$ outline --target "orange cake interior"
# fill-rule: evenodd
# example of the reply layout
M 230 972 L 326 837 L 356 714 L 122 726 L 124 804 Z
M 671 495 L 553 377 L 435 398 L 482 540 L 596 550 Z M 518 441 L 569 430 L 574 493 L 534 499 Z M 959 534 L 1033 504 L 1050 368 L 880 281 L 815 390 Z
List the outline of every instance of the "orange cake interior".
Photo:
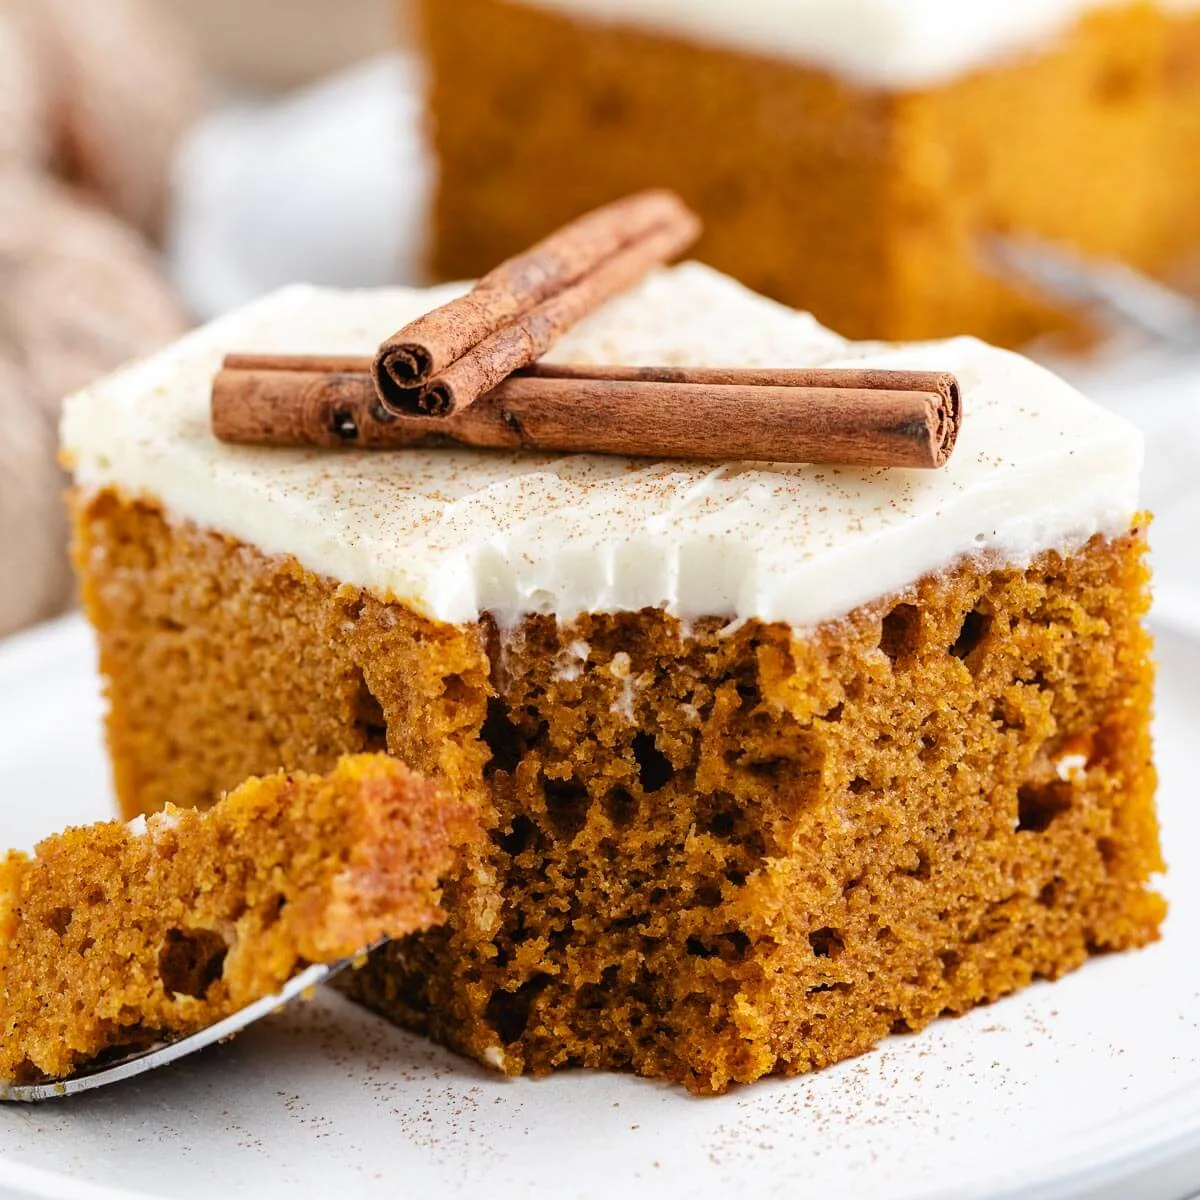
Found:
M 104 494 L 79 509 L 87 598 L 114 704 L 108 733 L 126 812 L 155 811 L 169 798 L 204 806 L 231 779 L 279 760 L 319 771 L 339 754 L 380 746 L 448 782 L 472 803 L 489 833 L 446 879 L 446 924 L 388 946 L 345 982 L 351 993 L 387 1015 L 511 1073 L 575 1065 L 632 1069 L 710 1092 L 772 1072 L 810 1070 L 866 1049 L 880 1038 L 1076 967 L 1090 954 L 1153 940 L 1165 909 L 1146 881 L 1160 867 L 1148 725 L 1151 694 L 1142 531 L 1016 570 L 964 565 L 801 639 L 782 626 L 751 623 L 729 636 L 715 620 L 687 629 L 660 612 L 524 621 L 516 631 L 447 627 L 219 536 L 167 523 L 157 511 Z

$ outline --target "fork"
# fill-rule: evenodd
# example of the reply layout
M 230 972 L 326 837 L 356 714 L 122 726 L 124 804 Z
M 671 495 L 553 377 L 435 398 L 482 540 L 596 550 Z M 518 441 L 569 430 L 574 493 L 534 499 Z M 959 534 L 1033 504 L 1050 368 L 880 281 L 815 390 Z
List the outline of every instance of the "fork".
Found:
M 1196 350 L 1200 345 L 1200 302 L 1153 280 L 1122 263 L 1090 261 L 1057 244 L 1030 237 L 992 236 L 983 243 L 984 255 L 993 274 L 1013 282 L 1031 284 L 1040 291 L 1069 306 L 1089 309 L 1109 322 L 1132 328 L 1174 349 Z
M 71 1096 L 132 1078 L 167 1065 L 216 1043 L 227 1040 L 253 1023 L 307 994 L 355 962 L 361 961 L 362 953 L 330 964 L 313 964 L 289 980 L 280 992 L 260 999 L 205 1029 L 174 1040 L 160 1042 L 138 1050 L 119 1059 L 83 1067 L 65 1078 L 28 1084 L 0 1082 L 0 1101 L 35 1102 Z M 364 954 L 383 945 L 381 940 L 368 948 Z

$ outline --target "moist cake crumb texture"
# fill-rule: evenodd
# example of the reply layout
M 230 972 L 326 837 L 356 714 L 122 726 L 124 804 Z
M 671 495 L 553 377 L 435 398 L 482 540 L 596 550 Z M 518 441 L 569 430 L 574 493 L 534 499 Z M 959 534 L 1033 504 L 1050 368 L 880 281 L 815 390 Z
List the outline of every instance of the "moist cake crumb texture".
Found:
M 1141 618 L 1148 602 L 1141 530 L 1017 568 L 964 563 L 802 637 L 778 623 L 681 622 L 659 611 L 524 619 L 516 628 L 435 623 L 408 610 L 106 493 L 80 506 L 78 530 L 88 609 L 98 630 L 112 706 L 109 735 L 121 800 L 130 814 L 177 801 L 204 805 L 230 780 L 269 763 L 320 769 L 340 753 L 382 746 L 469 799 L 487 833 L 445 881 L 443 927 L 386 946 L 344 985 L 376 1010 L 511 1074 L 582 1065 L 633 1070 L 712 1093 L 771 1072 L 804 1072 L 865 1050 L 880 1038 L 1075 968 L 1091 953 L 1139 946 L 1156 937 L 1164 906 L 1147 884 L 1160 867 L 1149 734 L 1151 671 Z
M 396 761 L 379 754 L 344 758 L 326 777 L 295 774 L 248 780 L 206 812 L 168 807 L 147 817 L 70 830 L 41 842 L 33 857 L 11 852 L 0 868 L 0 1078 L 23 1084 L 65 1077 L 81 1067 L 193 1033 L 282 988 L 304 966 L 349 957 L 382 937 L 426 929 L 440 921 L 440 882 L 458 846 L 475 835 L 467 810 Z

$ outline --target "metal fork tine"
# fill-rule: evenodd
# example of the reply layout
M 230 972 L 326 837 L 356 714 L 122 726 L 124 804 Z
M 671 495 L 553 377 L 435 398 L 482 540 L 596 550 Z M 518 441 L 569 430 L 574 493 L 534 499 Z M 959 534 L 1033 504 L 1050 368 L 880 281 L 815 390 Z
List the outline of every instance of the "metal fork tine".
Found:
M 234 1035 L 256 1021 L 310 991 L 362 957 L 356 956 L 327 965 L 317 964 L 310 966 L 291 979 L 279 993 L 260 999 L 210 1027 L 189 1035 L 140 1050 L 120 1060 L 92 1069 L 85 1067 L 70 1077 L 31 1084 L 0 1083 L 0 1101 L 31 1102 L 67 1097 L 134 1077 L 166 1065 Z M 382 940 L 363 950 L 364 955 L 384 944 Z
M 1200 303 L 1120 263 L 1089 261 L 1055 244 L 1031 238 L 992 236 L 984 244 L 984 255 L 994 273 L 1011 281 L 1024 282 L 1068 305 L 1093 309 L 1112 323 L 1132 328 L 1176 347 L 1200 347 Z

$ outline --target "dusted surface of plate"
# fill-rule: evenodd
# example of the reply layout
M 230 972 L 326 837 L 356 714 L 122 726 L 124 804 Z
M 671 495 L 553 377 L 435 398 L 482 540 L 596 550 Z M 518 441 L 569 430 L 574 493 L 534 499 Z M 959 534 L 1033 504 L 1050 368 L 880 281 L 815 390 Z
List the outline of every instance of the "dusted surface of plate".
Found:
M 1181 1196 L 1200 1187 L 1200 887 L 1200 811 L 1193 782 L 1200 767 L 1200 640 L 1162 633 L 1158 731 L 1170 912 L 1163 941 L 1143 952 L 1100 959 L 1053 986 L 1043 985 L 915 1036 L 889 1039 L 878 1051 L 814 1076 L 760 1083 L 715 1099 L 696 1100 L 675 1089 L 623 1076 L 571 1073 L 542 1081 L 504 1080 L 327 995 L 268 1020 L 239 1039 L 149 1077 L 67 1101 L 0 1108 L 0 1194 L 110 1200 L 286 1196 L 705 1196 L 721 1194 L 842 1197 Z M 23 846 L 62 825 L 110 814 L 90 638 L 80 621 L 70 619 L 0 648 L 0 843 Z

